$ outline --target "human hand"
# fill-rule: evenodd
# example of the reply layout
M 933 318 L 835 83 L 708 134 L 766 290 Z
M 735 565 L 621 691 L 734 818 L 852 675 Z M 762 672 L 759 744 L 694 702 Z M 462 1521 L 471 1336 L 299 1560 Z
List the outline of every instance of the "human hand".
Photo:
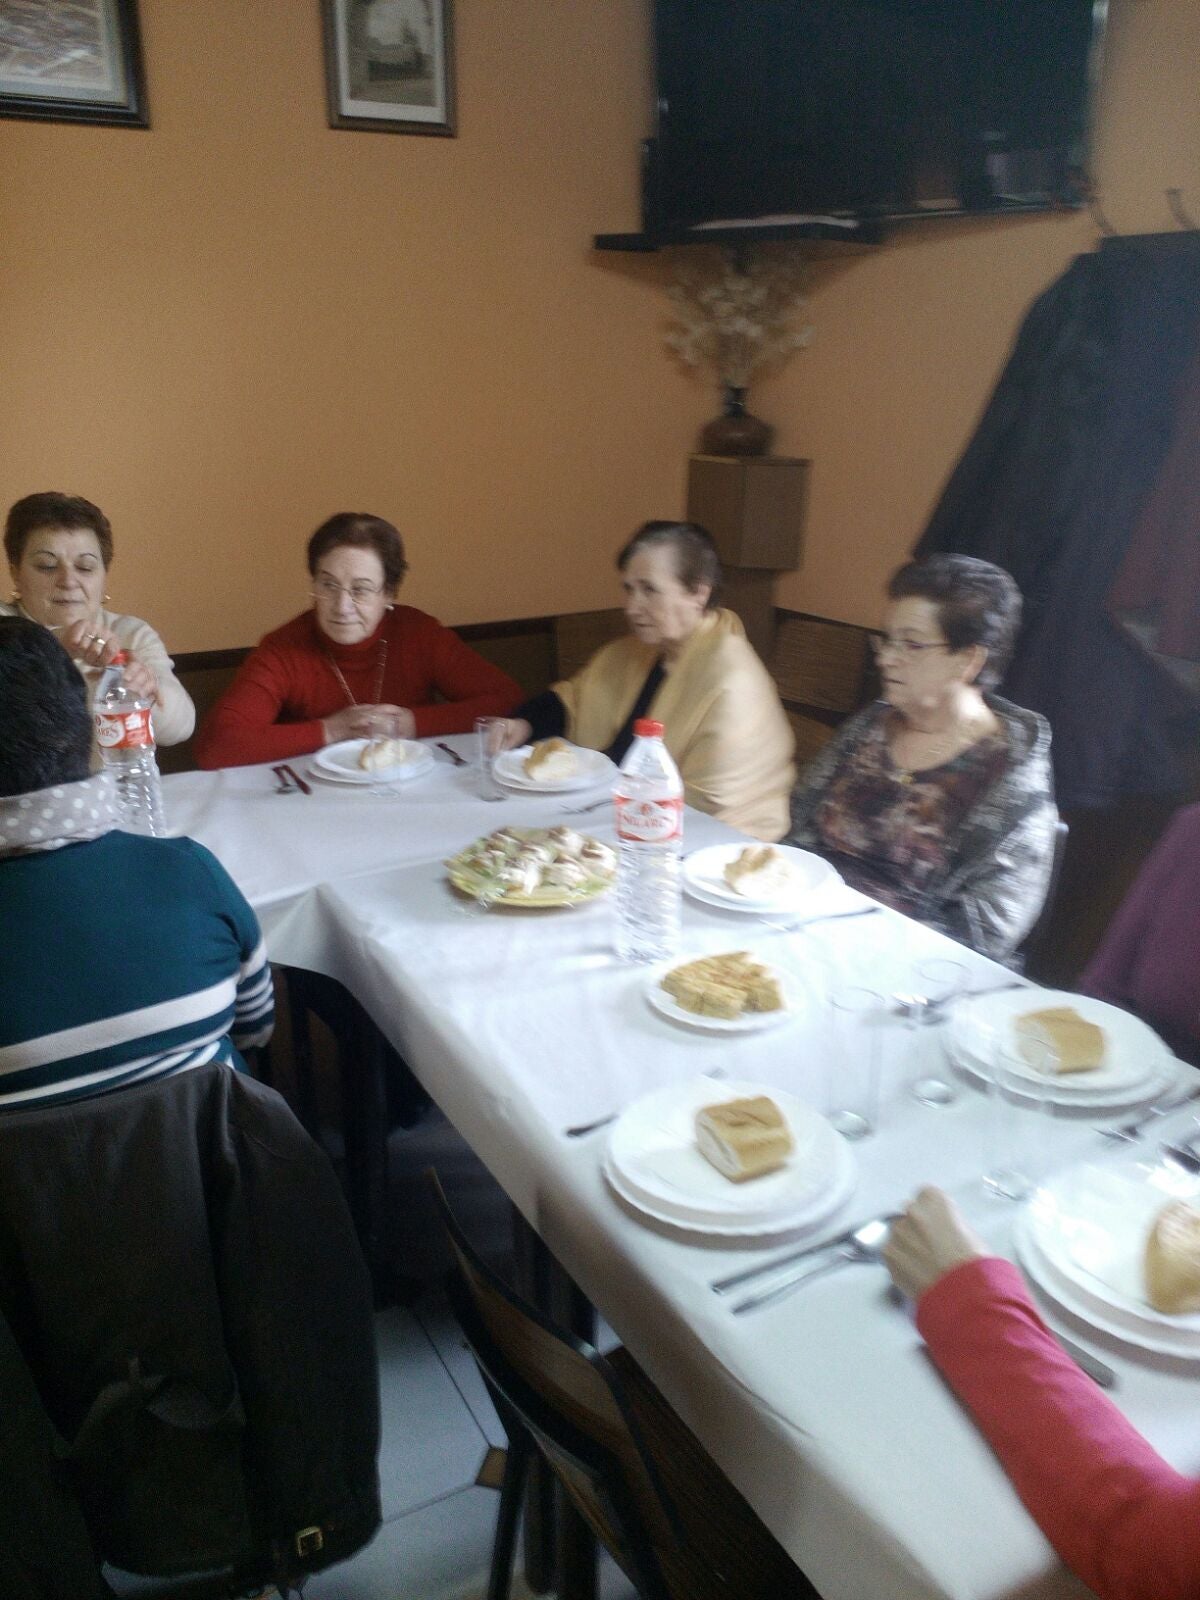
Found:
M 123 670 L 123 681 L 126 687 L 141 698 L 152 704 L 156 703 L 159 697 L 159 686 L 158 681 L 151 669 L 129 654 Z
M 946 1273 L 963 1262 L 984 1256 L 987 1252 L 982 1242 L 963 1220 L 953 1202 L 937 1187 L 924 1187 L 917 1193 L 905 1212 L 892 1226 L 882 1257 L 895 1283 L 906 1296 L 916 1301 Z
M 108 665 L 121 648 L 119 642 L 96 632 L 96 624 L 88 620 L 82 619 L 64 628 L 58 635 L 59 641 L 74 660 L 88 667 L 100 669 Z
M 532 736 L 532 726 L 528 721 L 522 718 L 497 719 L 494 729 L 499 733 L 499 740 L 493 753 L 498 753 L 520 747 L 529 742 Z
M 358 708 L 364 712 L 364 731 L 366 737 L 411 739 L 415 737 L 415 715 L 410 709 L 388 704 Z

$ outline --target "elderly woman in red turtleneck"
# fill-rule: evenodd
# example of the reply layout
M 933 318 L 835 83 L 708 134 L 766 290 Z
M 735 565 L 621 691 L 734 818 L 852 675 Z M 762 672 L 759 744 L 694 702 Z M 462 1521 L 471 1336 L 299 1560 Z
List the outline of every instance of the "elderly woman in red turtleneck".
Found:
M 520 687 L 428 614 L 393 602 L 407 566 L 399 533 L 388 521 L 365 514 L 339 513 L 320 526 L 309 541 L 307 557 L 314 607 L 264 637 L 205 720 L 195 746 L 199 766 L 209 768 L 291 759 L 344 739 L 371 735 L 374 713 L 392 713 L 399 736 L 413 738 L 471 730 L 476 716 L 507 713 L 521 697 Z

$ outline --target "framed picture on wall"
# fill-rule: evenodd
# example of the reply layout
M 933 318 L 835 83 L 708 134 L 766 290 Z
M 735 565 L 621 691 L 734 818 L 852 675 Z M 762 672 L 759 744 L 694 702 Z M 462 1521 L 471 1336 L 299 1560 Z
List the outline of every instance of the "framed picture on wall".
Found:
M 136 0 L 0 0 L 0 116 L 149 127 Z
M 451 0 L 321 0 L 325 39 L 325 58 L 330 126 L 334 128 L 454 136 L 454 120 Z

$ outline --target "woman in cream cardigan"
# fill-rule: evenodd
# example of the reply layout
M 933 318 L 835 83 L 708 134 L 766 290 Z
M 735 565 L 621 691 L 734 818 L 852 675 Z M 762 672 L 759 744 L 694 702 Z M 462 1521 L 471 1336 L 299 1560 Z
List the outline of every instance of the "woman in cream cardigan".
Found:
M 524 704 L 504 725 L 501 749 L 513 748 L 534 739 L 562 736 L 583 747 L 601 750 L 619 763 L 632 742 L 634 721 L 648 715 L 664 724 L 666 745 L 682 774 L 686 802 L 761 840 L 778 841 L 788 826 L 788 797 L 793 779 L 793 737 L 773 682 L 733 613 L 717 608 L 722 572 L 710 534 L 695 524 L 656 521 L 645 524 L 617 556 L 630 634 L 604 647 L 574 676 Z

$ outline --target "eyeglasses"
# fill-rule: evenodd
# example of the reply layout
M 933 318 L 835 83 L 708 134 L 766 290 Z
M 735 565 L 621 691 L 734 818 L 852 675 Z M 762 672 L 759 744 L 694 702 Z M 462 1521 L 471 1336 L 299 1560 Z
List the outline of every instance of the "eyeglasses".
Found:
M 880 633 L 869 634 L 871 648 L 877 659 L 889 650 L 904 658 L 915 659 L 923 652 L 935 649 L 950 649 L 948 641 L 919 641 L 895 637 Z
M 314 581 L 311 593 L 314 598 L 336 605 L 343 594 L 348 594 L 354 606 L 364 605 L 376 598 L 383 592 L 383 585 L 373 584 L 365 580 L 355 582 L 346 588 L 330 578 L 320 577 Z

